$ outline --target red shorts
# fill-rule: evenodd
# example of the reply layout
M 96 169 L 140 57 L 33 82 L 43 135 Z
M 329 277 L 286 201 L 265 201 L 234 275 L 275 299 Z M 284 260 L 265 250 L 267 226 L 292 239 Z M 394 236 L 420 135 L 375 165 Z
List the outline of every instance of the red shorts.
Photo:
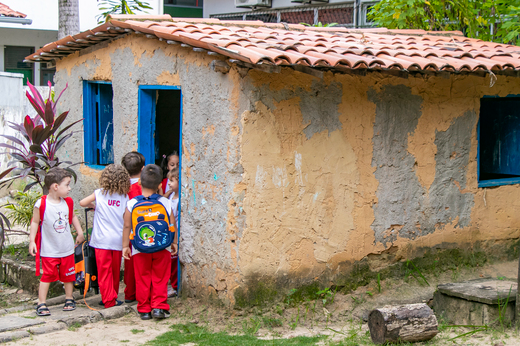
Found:
M 75 282 L 75 264 L 74 255 L 72 254 L 68 256 L 61 258 L 41 257 L 42 263 L 43 273 L 41 278 L 41 282 L 52 282 L 56 281 L 67 282 Z

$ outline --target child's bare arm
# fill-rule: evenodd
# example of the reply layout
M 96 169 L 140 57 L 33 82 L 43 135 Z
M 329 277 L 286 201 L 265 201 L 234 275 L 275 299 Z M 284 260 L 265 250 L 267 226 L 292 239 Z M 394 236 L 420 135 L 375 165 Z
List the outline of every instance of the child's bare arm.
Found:
M 94 202 L 96 198 L 95 197 L 95 193 L 92 193 L 92 194 L 87 197 L 86 197 L 79 202 L 81 203 L 79 203 L 81 207 L 94 208 L 95 208 L 95 206 Z
M 131 253 L 130 246 L 129 248 L 130 243 L 130 239 L 129 238 L 132 225 L 131 214 L 126 208 L 125 211 L 123 218 L 124 218 L 123 236 L 122 243 L 123 250 L 122 248 L 122 254 L 125 259 L 130 259 Z
M 33 217 L 31 221 L 30 228 L 30 234 L 29 253 L 33 256 L 35 256 L 37 252 L 37 247 L 35 241 L 40 221 L 40 219 L 39 208 L 34 207 L 33 212 Z
M 77 231 L 76 244 L 80 244 L 85 241 L 85 240 L 82 228 L 80 223 L 76 215 L 73 216 L 72 224 L 76 230 Z

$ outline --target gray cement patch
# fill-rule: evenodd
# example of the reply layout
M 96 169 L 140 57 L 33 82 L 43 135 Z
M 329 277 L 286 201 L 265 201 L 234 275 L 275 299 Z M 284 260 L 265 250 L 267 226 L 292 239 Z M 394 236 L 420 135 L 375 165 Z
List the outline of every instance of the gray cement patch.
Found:
M 437 285 L 439 292 L 450 296 L 462 298 L 470 301 L 474 301 L 489 304 L 498 304 L 498 303 L 506 300 L 510 303 L 516 301 L 517 282 L 511 281 L 492 279 L 478 279 L 457 283 L 449 283 Z
M 446 131 L 436 131 L 435 135 L 436 155 L 435 178 L 428 190 L 422 186 L 415 171 L 416 159 L 408 150 L 408 137 L 414 133 L 421 115 L 422 97 L 412 94 L 410 89 L 403 85 L 387 85 L 378 94 L 373 90 L 368 92 L 368 99 L 376 104 L 376 118 L 374 126 L 372 167 L 375 167 L 375 177 L 380 182 L 376 193 L 378 200 L 373 206 L 375 219 L 372 225 L 376 241 L 385 244 L 393 242 L 398 236 L 405 238 L 412 239 L 432 233 L 438 228 L 457 220 L 455 227 L 464 227 L 469 225 L 471 212 L 474 202 L 473 193 L 462 192 L 466 187 L 466 177 L 471 145 L 471 135 L 477 120 L 475 111 L 468 111 L 461 116 L 454 119 Z
M 5 332 L 11 330 L 19 329 L 28 327 L 45 323 L 45 322 L 39 319 L 30 319 L 22 317 L 14 316 L 6 316 L 4 317 L 0 317 L 0 332 Z

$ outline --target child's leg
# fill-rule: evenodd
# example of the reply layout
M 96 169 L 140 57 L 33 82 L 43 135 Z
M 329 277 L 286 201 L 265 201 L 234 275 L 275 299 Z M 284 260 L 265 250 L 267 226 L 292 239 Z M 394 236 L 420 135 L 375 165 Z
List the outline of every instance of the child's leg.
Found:
M 65 282 L 64 284 L 65 294 L 65 298 L 68 299 L 73 299 L 73 291 L 74 285 L 73 287 L 73 282 Z M 48 291 L 48 286 L 47 289 Z
M 138 302 L 137 308 L 138 312 L 143 313 L 147 313 L 151 312 L 151 302 L 150 302 L 152 282 L 152 254 L 140 253 L 132 256 L 133 260 L 135 276 L 136 288 L 136 298 Z
M 177 290 L 178 282 L 178 255 L 172 255 L 171 258 L 171 274 L 170 278 L 171 286 L 174 290 Z
M 152 271 L 152 281 L 151 304 L 151 309 L 158 309 L 169 310 L 169 306 L 167 302 L 167 291 L 168 281 L 170 277 L 171 269 L 171 256 L 169 250 L 163 250 L 153 254 Z
M 116 294 L 116 298 L 119 293 L 120 273 L 121 265 L 122 251 L 112 250 L 112 266 L 113 280 L 113 284 L 114 290 Z
M 50 282 L 43 282 L 41 281 L 39 286 L 38 297 L 38 302 L 39 304 L 47 302 L 46 301 L 46 299 L 50 285 Z
M 95 252 L 96 256 L 96 261 L 98 273 L 98 280 L 101 296 L 106 308 L 109 308 L 115 305 L 117 296 L 117 294 L 114 289 L 113 279 L 112 262 L 113 257 L 112 254 L 112 250 L 107 250 L 95 248 Z
M 131 301 L 136 300 L 136 285 L 134 267 L 134 262 L 133 255 L 130 260 L 124 259 L 124 271 L 125 293 L 125 300 Z

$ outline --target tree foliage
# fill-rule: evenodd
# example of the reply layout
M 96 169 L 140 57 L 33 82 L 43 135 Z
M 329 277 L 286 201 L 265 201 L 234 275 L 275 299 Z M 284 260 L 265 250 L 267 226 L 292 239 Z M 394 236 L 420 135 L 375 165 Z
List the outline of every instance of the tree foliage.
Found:
M 135 12 L 139 12 L 144 11 L 148 9 L 152 9 L 148 2 L 137 0 L 106 0 L 98 3 L 99 10 L 105 11 L 97 17 L 98 23 L 100 24 L 106 21 L 108 15 L 113 14 L 135 14 Z
M 463 32 L 468 37 L 503 43 L 520 44 L 520 0 L 382 0 L 371 8 L 367 16 L 369 20 L 374 22 L 378 26 L 393 29 L 422 29 L 432 31 L 447 31 L 458 30 Z

